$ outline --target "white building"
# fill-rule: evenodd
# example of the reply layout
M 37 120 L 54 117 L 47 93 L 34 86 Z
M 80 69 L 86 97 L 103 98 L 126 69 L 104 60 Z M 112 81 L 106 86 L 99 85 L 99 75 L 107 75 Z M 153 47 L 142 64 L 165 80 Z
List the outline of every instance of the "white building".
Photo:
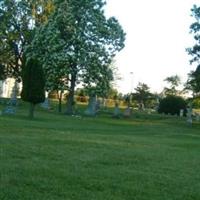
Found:
M 9 98 L 11 97 L 12 93 L 15 83 L 15 79 L 11 78 L 7 78 L 6 80 L 2 81 L 0 81 L 0 97 Z M 19 84 L 19 88 L 21 91 L 21 84 Z

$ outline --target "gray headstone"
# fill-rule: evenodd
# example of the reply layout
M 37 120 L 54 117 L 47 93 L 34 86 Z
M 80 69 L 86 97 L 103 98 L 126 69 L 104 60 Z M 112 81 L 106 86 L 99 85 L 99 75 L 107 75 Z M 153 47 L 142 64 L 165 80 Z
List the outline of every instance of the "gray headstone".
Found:
M 99 99 L 96 101 L 95 109 L 97 113 L 99 111 L 101 107 L 101 103 Z
M 180 117 L 183 117 L 184 111 L 183 109 L 180 109 Z
M 195 118 L 196 116 L 196 121 L 199 122 L 200 120 L 200 114 L 196 113 Z
M 44 102 L 40 104 L 42 108 L 49 109 L 50 108 L 49 103 L 49 99 L 47 98 L 46 97 Z
M 89 98 L 89 100 L 87 108 L 84 113 L 86 115 L 91 116 L 95 116 L 96 114 L 96 96 L 93 96 Z
M 192 125 L 192 109 L 191 104 L 187 109 L 187 123 L 191 125 Z
M 8 105 L 13 106 L 17 106 L 17 96 L 18 90 L 19 90 L 17 81 L 15 79 L 14 85 L 12 89 L 11 97 L 8 103 Z
M 132 109 L 129 107 L 128 106 L 125 110 L 123 115 L 125 116 L 123 117 L 130 117 L 132 112 Z
M 115 103 L 115 106 L 113 116 L 115 118 L 119 118 L 120 117 L 120 113 L 119 104 L 117 103 Z
M 6 114 L 15 114 L 16 112 L 15 108 L 12 106 L 8 106 L 4 109 L 3 113 Z

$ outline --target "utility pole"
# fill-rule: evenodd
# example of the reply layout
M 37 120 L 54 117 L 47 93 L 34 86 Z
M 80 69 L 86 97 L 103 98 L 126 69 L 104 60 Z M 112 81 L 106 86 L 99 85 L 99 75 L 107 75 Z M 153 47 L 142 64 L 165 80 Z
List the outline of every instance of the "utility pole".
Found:
M 133 93 L 133 72 L 130 72 L 131 78 L 131 91 L 129 92 Z

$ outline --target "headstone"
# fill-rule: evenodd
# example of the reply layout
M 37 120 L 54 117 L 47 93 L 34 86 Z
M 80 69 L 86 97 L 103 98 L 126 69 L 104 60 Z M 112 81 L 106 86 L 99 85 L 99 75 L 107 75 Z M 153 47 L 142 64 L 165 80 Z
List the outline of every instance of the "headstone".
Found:
M 198 113 L 196 113 L 195 117 L 196 115 L 196 121 L 199 122 L 200 120 L 200 114 Z
M 13 96 L 13 98 L 12 96 L 8 103 L 8 105 L 13 106 L 17 106 L 17 98 Z
M 15 114 L 16 111 L 14 107 L 12 106 L 8 106 L 4 109 L 3 113 L 6 114 Z
M 11 97 L 8 103 L 8 105 L 13 106 L 17 106 L 17 98 L 18 88 L 18 84 L 16 80 L 15 79 L 14 85 L 12 89 Z
M 49 94 L 46 90 L 45 92 L 45 101 L 40 104 L 42 108 L 47 109 L 51 108 L 50 107 L 49 104 L 49 100 L 48 96 Z
M 96 114 L 96 96 L 91 96 L 89 99 L 88 106 L 84 113 L 85 115 L 90 116 L 95 116 Z
M 191 103 L 187 109 L 187 120 L 188 124 L 192 125 L 192 108 Z
M 127 107 L 125 110 L 123 115 L 125 116 L 123 117 L 127 117 L 127 118 L 131 116 L 132 111 L 130 107 Z
M 101 103 L 99 99 L 96 101 L 95 109 L 97 113 L 100 109 Z
M 103 105 L 101 107 L 106 110 L 107 108 L 107 100 L 104 98 L 103 97 L 101 104 Z
M 46 97 L 44 102 L 40 104 L 42 108 L 49 109 L 49 99 L 47 98 Z
M 139 105 L 140 110 L 144 111 L 145 110 L 144 103 L 142 101 Z
M 120 112 L 119 105 L 116 101 L 113 115 L 114 118 L 120 118 Z
M 147 114 L 151 115 L 149 114 L 151 114 L 151 110 L 149 108 L 147 111 Z
M 183 109 L 180 109 L 180 117 L 183 117 L 184 111 Z

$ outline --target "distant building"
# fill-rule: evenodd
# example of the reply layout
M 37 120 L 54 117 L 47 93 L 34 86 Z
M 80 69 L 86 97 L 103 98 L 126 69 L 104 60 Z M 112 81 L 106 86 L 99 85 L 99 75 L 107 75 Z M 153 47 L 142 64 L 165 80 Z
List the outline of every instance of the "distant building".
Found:
M 6 80 L 2 81 L 0 81 L 0 97 L 9 98 L 11 97 L 15 83 L 15 79 L 13 78 L 7 78 Z M 18 84 L 18 88 L 20 92 L 21 90 L 21 84 Z M 19 91 L 18 94 L 19 96 Z

